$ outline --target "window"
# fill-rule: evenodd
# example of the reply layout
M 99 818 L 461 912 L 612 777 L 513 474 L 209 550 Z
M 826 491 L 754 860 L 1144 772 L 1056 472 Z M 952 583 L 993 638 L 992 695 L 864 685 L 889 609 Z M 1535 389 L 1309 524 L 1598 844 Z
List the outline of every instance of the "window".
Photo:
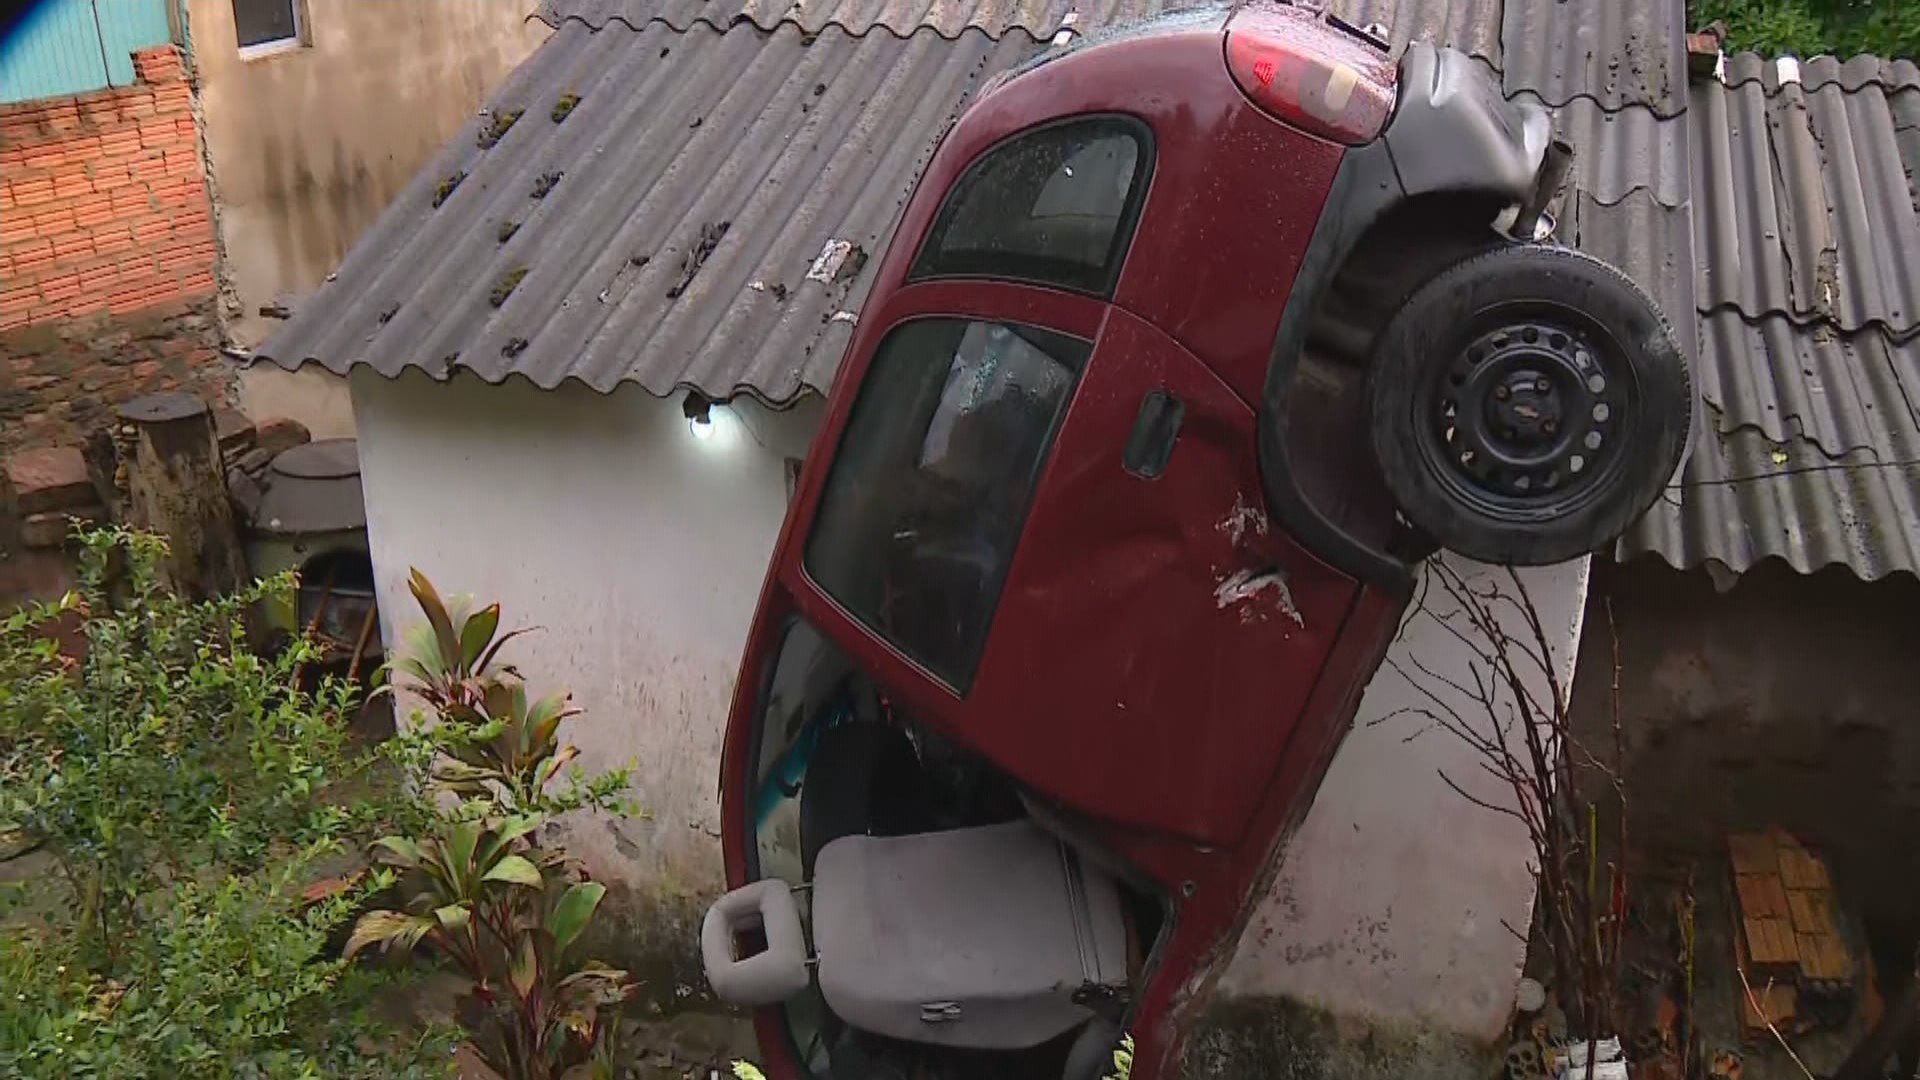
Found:
M 1018 280 L 1100 295 L 1112 292 L 1144 196 L 1151 155 L 1145 126 L 1134 120 L 1104 116 L 1055 125 L 1015 137 L 983 155 L 955 184 L 910 272 L 910 278 L 981 276 Z
M 302 0 L 232 0 L 237 38 L 242 56 L 264 55 L 299 47 L 303 42 Z
M 853 615 L 956 690 L 969 684 L 1039 475 L 1076 378 L 1092 347 L 1083 341 L 1031 327 L 943 318 L 911 321 L 898 327 L 882 342 L 857 400 L 822 498 L 804 558 L 812 579 Z

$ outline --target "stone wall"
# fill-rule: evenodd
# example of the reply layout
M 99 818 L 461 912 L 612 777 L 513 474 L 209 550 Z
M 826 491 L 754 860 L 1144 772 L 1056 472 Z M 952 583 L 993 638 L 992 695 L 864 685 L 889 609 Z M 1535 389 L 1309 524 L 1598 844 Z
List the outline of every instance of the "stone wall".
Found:
M 216 253 L 213 215 L 202 164 L 190 85 L 177 50 L 169 46 L 134 53 L 135 86 L 0 106 L 0 453 L 31 446 L 78 444 L 117 401 L 156 389 L 185 387 L 224 403 L 230 380 L 213 311 Z
M 81 445 L 90 433 L 110 423 L 113 406 L 132 397 L 163 390 L 186 389 L 217 405 L 229 400 L 233 366 L 220 354 L 220 329 L 211 298 L 151 308 L 123 317 L 100 315 L 0 331 L 0 456 L 24 448 Z

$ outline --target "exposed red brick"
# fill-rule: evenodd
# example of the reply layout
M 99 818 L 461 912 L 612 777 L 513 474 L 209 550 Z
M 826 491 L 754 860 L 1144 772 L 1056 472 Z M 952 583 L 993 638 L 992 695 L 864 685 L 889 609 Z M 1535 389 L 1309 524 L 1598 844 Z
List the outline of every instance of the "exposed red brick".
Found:
M 131 55 L 136 74 L 141 81 L 151 83 L 163 83 L 183 78 L 184 72 L 178 51 L 171 44 L 138 51 Z
M 97 296 L 103 300 L 121 276 L 121 264 L 117 261 L 109 260 L 90 265 L 81 269 L 82 288 L 84 293 Z
M 77 103 L 80 116 L 84 123 L 98 127 L 110 125 L 118 120 L 118 102 L 114 97 L 102 98 L 89 97 L 88 99 Z
M 172 119 L 160 118 L 142 123 L 138 128 L 142 147 L 151 148 L 173 146 L 181 140 Z
M 153 95 L 154 102 L 158 111 L 163 114 L 189 110 L 191 102 L 191 89 L 186 83 L 180 82 L 155 88 Z M 186 133 L 192 134 L 191 120 L 189 116 Z
M 27 310 L 36 304 L 38 299 L 37 289 L 31 284 L 16 285 L 12 284 L 0 289 L 0 310 L 20 312 Z
M 137 151 L 141 144 L 140 132 L 137 127 L 109 131 L 99 136 L 98 153 L 103 157 L 112 157 L 123 156 Z
M 155 115 L 158 110 L 152 87 L 141 86 L 128 89 L 117 103 L 122 120 L 143 119 Z
M 0 106 L 0 284 L 8 287 L 5 326 L 173 305 L 183 293 L 211 294 L 215 259 L 211 215 L 192 113 L 192 94 L 177 49 L 163 47 L 138 53 L 135 62 L 140 84 L 62 98 Z M 57 415 L 68 407 L 54 396 L 39 411 Z M 0 416 L 0 443 L 4 441 L 17 416 Z
M 16 213 L 0 217 L 0 246 L 10 247 L 17 244 L 24 244 L 34 239 L 37 235 L 30 216 Z
M 123 224 L 115 222 L 112 227 L 98 229 L 93 233 L 96 250 L 101 256 L 125 250 L 133 246 L 134 242 L 130 229 Z
M 24 276 L 39 274 L 52 268 L 56 259 L 54 243 L 51 239 L 38 238 L 27 243 L 6 248 L 14 272 Z
M 54 206 L 34 213 L 31 219 L 35 232 L 40 235 L 50 236 L 74 227 L 73 211 L 68 206 Z
M 90 232 L 113 220 L 115 216 L 110 197 L 102 194 L 92 194 L 85 198 L 75 200 L 73 207 L 74 218 L 77 226 Z
M 166 175 L 173 177 L 182 177 L 197 178 L 200 174 L 200 163 L 198 154 L 192 151 L 177 151 L 169 150 L 165 155 Z
M 67 302 L 61 309 L 61 318 L 73 319 L 107 311 L 108 305 L 105 296 L 101 294 L 93 294 L 83 291 L 80 295 Z
M 36 284 L 43 302 L 52 303 L 64 300 L 79 293 L 81 289 L 80 275 L 76 272 L 44 278 Z
M 100 135 L 94 134 L 62 139 L 57 145 L 64 163 L 83 165 L 98 156 L 100 147 Z
M 64 261 L 95 254 L 92 236 L 87 231 L 76 231 L 71 233 L 62 234 L 52 238 L 52 250 L 55 258 Z
M 27 169 L 49 169 L 59 164 L 64 160 L 62 145 L 58 143 L 45 143 L 26 148 L 23 155 L 22 166 Z
M 20 207 L 27 207 L 50 202 L 54 199 L 54 185 L 50 178 L 40 177 L 24 177 L 17 179 L 9 179 L 8 185 L 13 198 Z
M 137 242 L 149 241 L 155 238 L 168 235 L 172 230 L 172 224 L 170 220 L 163 218 L 151 218 L 134 222 L 132 226 L 132 235 Z

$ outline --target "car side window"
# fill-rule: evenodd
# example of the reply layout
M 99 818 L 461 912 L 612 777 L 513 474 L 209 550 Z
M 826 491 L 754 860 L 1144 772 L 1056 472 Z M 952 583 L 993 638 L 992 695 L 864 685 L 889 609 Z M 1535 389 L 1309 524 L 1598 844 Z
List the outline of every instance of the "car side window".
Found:
M 1057 287 L 1104 297 L 1113 292 L 1146 190 L 1152 155 L 1149 129 L 1136 119 L 1100 115 L 1057 123 L 1017 135 L 982 154 L 954 184 L 909 272 L 910 281 L 944 277 L 988 277 Z
M 804 555 L 811 579 L 850 614 L 958 691 L 970 684 L 1039 477 L 1091 343 L 1039 328 L 991 321 L 942 317 L 915 319 L 894 328 L 882 342 L 863 383 L 823 491 Z

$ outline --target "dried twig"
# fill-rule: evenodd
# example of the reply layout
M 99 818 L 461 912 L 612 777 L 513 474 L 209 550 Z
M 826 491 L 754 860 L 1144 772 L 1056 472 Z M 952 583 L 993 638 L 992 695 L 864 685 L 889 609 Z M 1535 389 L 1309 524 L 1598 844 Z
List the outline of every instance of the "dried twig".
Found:
M 1589 753 L 1572 734 L 1567 682 L 1557 667 L 1543 617 L 1520 576 L 1509 568 L 1502 579 L 1469 581 L 1455 566 L 1431 559 L 1422 586 L 1437 584 L 1450 609 L 1434 612 L 1422 598 L 1402 626 L 1427 617 L 1465 651 L 1466 659 L 1440 670 L 1416 657 L 1390 663 L 1424 701 L 1406 710 L 1449 734 L 1472 751 L 1482 772 L 1510 792 L 1510 801 L 1469 793 L 1454 774 L 1441 773 L 1441 781 L 1470 804 L 1521 821 L 1533 846 L 1540 889 L 1540 913 L 1557 993 L 1569 1015 L 1592 1041 L 1612 1033 L 1626 898 L 1624 782 L 1620 774 L 1624 745 L 1619 704 L 1620 664 L 1617 637 L 1614 648 L 1614 760 L 1610 766 Z M 1574 787 L 1575 769 L 1598 771 L 1615 799 L 1620 819 L 1603 851 L 1598 806 L 1582 802 Z
M 1756 998 L 1744 970 L 1736 963 L 1735 969 L 1742 985 L 1744 994 L 1749 1005 L 1807 1080 L 1817 1080 L 1774 1023 L 1771 1017 Z M 1770 991 L 1773 984 L 1769 981 L 1766 989 Z

